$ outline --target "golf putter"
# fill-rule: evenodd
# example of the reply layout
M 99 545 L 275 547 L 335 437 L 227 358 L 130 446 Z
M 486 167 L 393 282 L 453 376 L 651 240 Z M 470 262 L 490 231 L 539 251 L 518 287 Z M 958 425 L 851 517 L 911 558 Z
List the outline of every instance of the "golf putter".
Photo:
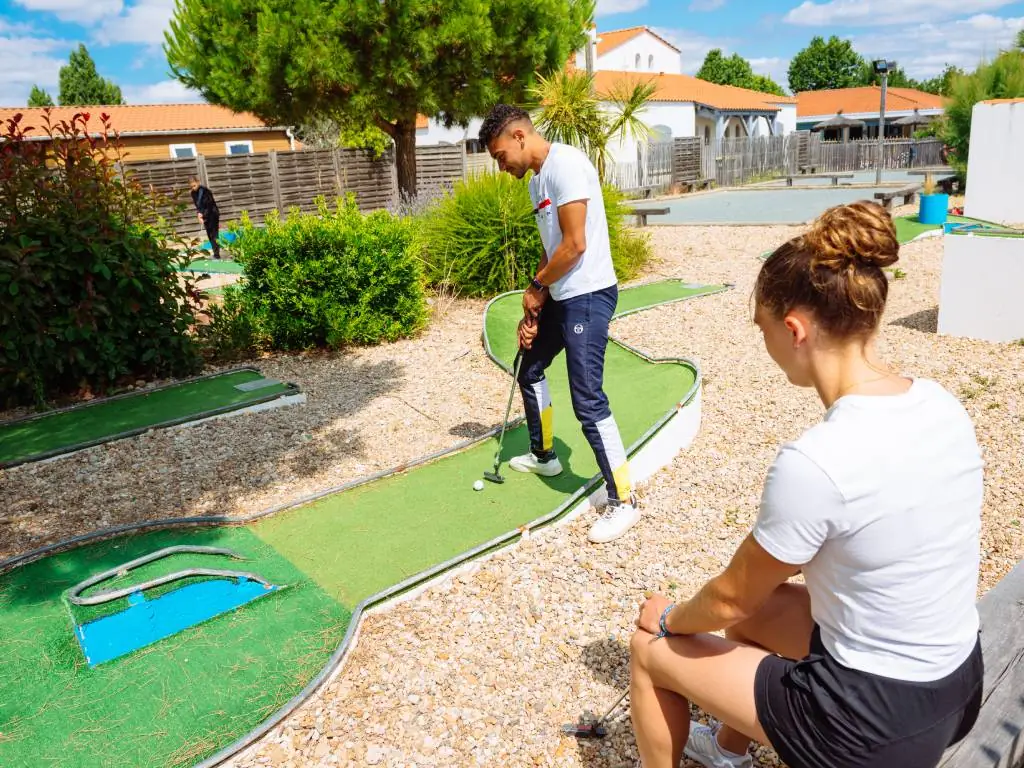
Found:
M 576 724 L 567 724 L 562 726 L 562 732 L 568 735 L 574 736 L 578 738 L 586 738 L 597 739 L 604 738 L 607 734 L 607 730 L 602 723 L 614 712 L 628 695 L 629 693 L 628 687 L 604 715 L 595 721 L 589 721 L 585 718 L 581 718 Z
M 507 425 L 513 399 L 518 379 L 519 372 L 522 359 L 522 347 L 517 352 L 514 364 L 514 370 L 509 397 L 496 452 L 492 471 L 483 473 L 484 479 L 497 484 L 501 484 L 505 482 L 505 478 L 500 474 L 499 470 L 503 440 Z

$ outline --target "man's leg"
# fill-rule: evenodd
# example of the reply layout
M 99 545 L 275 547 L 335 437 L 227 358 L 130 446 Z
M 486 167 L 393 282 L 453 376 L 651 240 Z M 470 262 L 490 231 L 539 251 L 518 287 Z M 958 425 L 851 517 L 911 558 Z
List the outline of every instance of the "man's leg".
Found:
M 617 291 L 614 287 L 568 300 L 562 322 L 571 397 L 575 413 L 590 444 L 606 483 L 610 501 L 630 501 L 632 492 L 628 461 L 620 434 L 603 387 L 603 373 L 610 323 L 617 301 Z
M 556 458 L 553 446 L 553 408 L 545 372 L 553 359 L 563 348 L 560 324 L 561 305 L 550 299 L 540 315 L 538 331 L 530 349 L 524 351 L 518 379 L 526 416 L 533 456 L 543 465 Z M 539 469 L 529 455 L 511 460 L 510 466 L 520 471 L 534 471 Z M 550 467 L 552 474 L 557 474 L 561 467 L 556 463 Z M 539 474 L 549 474 L 546 470 Z
M 203 219 L 207 235 L 210 241 L 214 259 L 220 259 L 219 230 L 219 215 L 215 215 Z

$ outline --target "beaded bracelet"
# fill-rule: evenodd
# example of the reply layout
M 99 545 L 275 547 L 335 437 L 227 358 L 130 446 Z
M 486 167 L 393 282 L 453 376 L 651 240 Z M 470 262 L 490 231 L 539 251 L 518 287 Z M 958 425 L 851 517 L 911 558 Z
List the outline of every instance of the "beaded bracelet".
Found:
M 659 620 L 659 632 L 658 637 L 664 637 L 674 635 L 667 628 L 666 623 L 667 617 L 671 610 L 675 607 L 675 603 L 671 603 L 663 612 Z

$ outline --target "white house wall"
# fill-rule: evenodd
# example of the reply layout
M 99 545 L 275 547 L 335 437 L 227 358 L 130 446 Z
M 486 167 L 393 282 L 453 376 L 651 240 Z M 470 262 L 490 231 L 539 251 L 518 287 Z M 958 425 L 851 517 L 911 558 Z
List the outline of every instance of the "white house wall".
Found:
M 1024 179 L 1024 101 L 994 104 L 978 103 L 973 107 L 964 214 L 970 217 L 1007 224 L 1024 224 L 1024 196 L 1020 190 L 1021 179 Z
M 597 58 L 595 68 L 599 70 L 634 71 L 656 73 L 682 74 L 681 55 L 649 33 L 643 33 Z M 636 65 L 636 55 L 640 55 L 640 67 Z
M 775 119 L 775 128 L 774 133 L 777 135 L 784 135 L 796 131 L 797 127 L 797 105 L 792 103 L 774 104 L 781 109 Z
M 445 128 L 443 124 L 431 117 L 426 128 L 416 129 L 416 146 L 447 144 L 456 144 L 469 139 L 476 139 L 483 120 L 477 117 L 470 121 L 468 129 L 455 124 L 452 128 Z
M 660 128 L 663 133 L 670 132 L 671 138 L 695 136 L 695 108 L 692 103 L 670 102 L 649 104 L 640 115 L 640 119 L 650 128 Z M 614 142 L 609 148 L 612 158 L 617 162 L 636 162 L 637 156 L 636 142 L 630 139 L 623 142 Z

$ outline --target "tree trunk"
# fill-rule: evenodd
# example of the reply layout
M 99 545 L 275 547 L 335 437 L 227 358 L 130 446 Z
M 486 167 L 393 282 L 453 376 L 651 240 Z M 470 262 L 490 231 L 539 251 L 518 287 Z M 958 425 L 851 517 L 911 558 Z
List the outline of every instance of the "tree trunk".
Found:
M 397 179 L 399 195 L 402 201 L 410 201 L 416 197 L 417 191 L 416 147 L 415 138 L 416 124 L 415 117 L 411 120 L 400 120 L 396 122 L 393 138 L 395 142 Z

